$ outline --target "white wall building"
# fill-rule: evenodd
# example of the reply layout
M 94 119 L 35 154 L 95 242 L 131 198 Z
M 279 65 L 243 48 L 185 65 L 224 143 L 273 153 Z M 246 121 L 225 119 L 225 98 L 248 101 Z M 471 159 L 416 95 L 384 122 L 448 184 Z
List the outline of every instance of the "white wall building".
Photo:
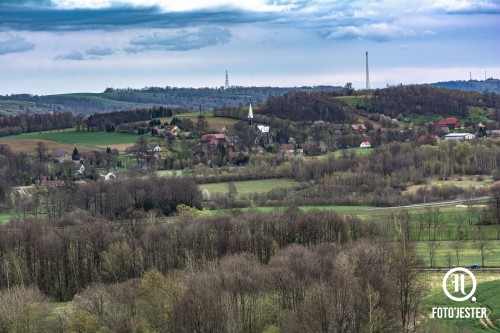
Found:
M 444 139 L 450 141 L 471 140 L 475 139 L 475 135 L 470 133 L 452 133 L 445 135 Z

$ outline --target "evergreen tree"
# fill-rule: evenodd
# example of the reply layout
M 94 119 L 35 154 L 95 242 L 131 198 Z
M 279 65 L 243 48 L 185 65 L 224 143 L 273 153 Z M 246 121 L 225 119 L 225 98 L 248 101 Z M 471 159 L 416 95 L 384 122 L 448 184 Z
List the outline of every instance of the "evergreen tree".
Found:
M 76 147 L 75 147 L 72 153 L 72 160 L 79 160 L 80 158 L 79 152 L 78 151 Z

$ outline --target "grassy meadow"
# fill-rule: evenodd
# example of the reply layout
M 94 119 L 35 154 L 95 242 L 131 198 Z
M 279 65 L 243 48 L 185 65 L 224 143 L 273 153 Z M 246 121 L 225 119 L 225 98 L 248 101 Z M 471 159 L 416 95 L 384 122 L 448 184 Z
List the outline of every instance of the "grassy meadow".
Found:
M 353 153 L 357 155 L 367 155 L 372 153 L 374 151 L 370 148 L 349 148 L 345 149 L 340 149 L 334 152 L 333 154 L 337 159 L 345 154 L 349 155 Z
M 113 132 L 97 132 L 77 131 L 73 128 L 64 130 L 45 132 L 37 132 L 5 137 L 0 138 L 0 140 L 13 140 L 34 139 L 54 141 L 59 143 L 79 146 L 96 147 L 108 145 L 133 143 L 138 139 L 138 135 Z
M 0 213 L 0 225 L 5 224 L 9 222 L 10 222 L 10 221 L 12 217 L 12 215 L 8 213 Z
M 473 241 L 467 241 L 463 243 L 463 248 L 459 254 L 459 262 L 457 262 L 456 254 L 453 248 L 453 242 L 449 241 L 439 242 L 439 245 L 436 251 L 436 256 L 434 266 L 439 267 L 449 267 L 463 266 L 467 267 L 473 264 L 477 264 L 481 265 L 481 259 L 480 252 L 475 247 L 476 243 Z M 485 253 L 485 266 L 491 266 L 500 267 L 500 240 L 492 240 L 490 243 L 490 250 Z M 415 242 L 417 252 L 421 256 L 425 266 L 430 267 L 429 249 L 428 242 Z M 450 266 L 448 263 L 448 255 L 452 255 L 450 257 Z
M 434 321 L 447 326 L 452 326 L 471 329 L 474 332 L 500 332 L 500 272 L 483 272 L 479 270 L 473 272 L 477 281 L 477 288 L 474 296 L 477 298 L 477 303 L 473 303 L 469 300 L 461 303 L 458 303 L 448 299 L 443 292 L 441 285 L 445 272 L 427 272 L 423 273 L 423 278 L 424 286 L 429 289 L 429 294 L 422 300 L 422 309 L 427 321 L 432 322 Z M 456 306 L 472 307 L 470 306 L 484 307 L 488 308 L 488 316 L 489 320 L 469 319 L 437 319 L 432 318 L 432 307 L 458 307 Z
M 113 132 L 96 132 L 78 131 L 74 128 L 65 129 L 65 130 L 29 133 L 12 136 L 0 137 L 0 144 L 6 144 L 15 152 L 24 152 L 29 155 L 33 155 L 38 142 L 41 141 L 45 143 L 50 154 L 58 150 L 64 150 L 71 152 L 76 147 L 82 152 L 89 151 L 95 149 L 105 149 L 106 147 L 115 148 L 122 151 L 136 142 L 139 137 L 138 135 Z
M 230 118 L 218 117 L 214 117 L 213 111 L 209 111 L 201 113 L 206 117 L 208 124 L 209 130 L 215 132 L 220 132 L 224 126 L 230 135 L 233 130 L 233 125 L 238 121 Z M 196 124 L 197 119 L 201 112 L 191 112 L 189 113 L 184 113 L 175 115 L 176 117 L 181 118 L 187 118 L 192 120 Z M 161 123 L 166 122 L 170 123 L 173 117 L 164 117 L 159 119 L 163 122 Z
M 294 180 L 288 179 L 268 179 L 264 180 L 242 181 L 236 181 L 232 183 L 236 186 L 237 193 L 237 197 L 242 198 L 249 195 L 253 193 L 264 193 L 270 191 L 275 188 L 282 187 L 293 187 L 299 183 Z M 216 183 L 200 184 L 199 187 L 200 191 L 208 190 L 210 194 L 215 193 L 228 193 L 228 182 L 222 182 L 220 183 Z

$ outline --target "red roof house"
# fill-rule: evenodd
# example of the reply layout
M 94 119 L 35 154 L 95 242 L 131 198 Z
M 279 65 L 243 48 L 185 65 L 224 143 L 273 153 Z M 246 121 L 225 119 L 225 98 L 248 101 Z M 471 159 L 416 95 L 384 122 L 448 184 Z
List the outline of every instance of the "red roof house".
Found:
M 204 134 L 200 139 L 200 143 L 205 144 L 209 144 L 216 145 L 219 143 L 226 145 L 227 143 L 227 139 L 225 134 Z
M 461 120 L 456 119 L 458 118 L 453 117 L 449 118 L 441 119 L 436 125 L 436 129 L 441 129 L 445 127 L 447 127 L 450 129 L 455 129 L 459 128 L 461 124 L 460 121 Z
M 369 141 L 365 141 L 360 144 L 360 148 L 371 148 L 371 142 Z

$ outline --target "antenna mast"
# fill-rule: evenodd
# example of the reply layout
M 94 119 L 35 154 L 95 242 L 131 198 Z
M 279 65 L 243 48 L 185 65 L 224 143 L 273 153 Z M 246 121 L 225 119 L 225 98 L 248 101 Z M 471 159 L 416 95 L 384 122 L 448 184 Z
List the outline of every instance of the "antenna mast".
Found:
M 366 90 L 370 90 L 369 76 L 369 72 L 368 57 L 368 52 L 366 52 Z
M 229 89 L 229 84 L 228 73 L 226 69 L 225 84 L 225 89 Z

